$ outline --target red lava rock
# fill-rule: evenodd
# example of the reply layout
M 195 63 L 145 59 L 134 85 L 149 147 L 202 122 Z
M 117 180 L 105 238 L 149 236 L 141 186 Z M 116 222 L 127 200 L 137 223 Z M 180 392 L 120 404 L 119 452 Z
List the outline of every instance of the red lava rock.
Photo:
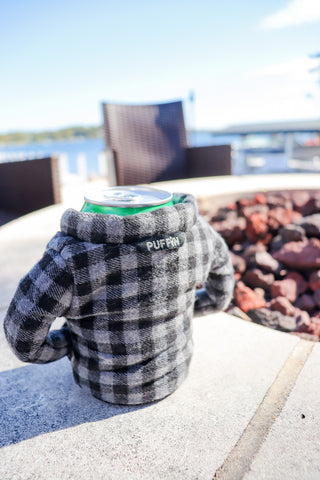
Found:
M 311 321 L 310 327 L 310 333 L 318 337 L 320 336 L 320 324 L 316 322 Z
M 288 279 L 292 279 L 296 282 L 297 288 L 297 295 L 299 295 L 305 292 L 308 288 L 308 283 L 304 278 L 302 275 L 297 272 L 289 272 L 286 276 L 285 278 Z
M 244 207 L 254 204 L 251 202 L 253 201 L 248 198 L 244 198 L 246 197 L 242 198 L 241 198 L 236 202 L 240 208 L 241 210 Z
M 318 318 L 312 317 L 311 317 L 309 323 L 300 325 L 299 326 L 297 329 L 298 332 L 304 332 L 315 336 L 318 337 L 320 336 L 320 322 Z
M 295 310 L 295 308 L 286 297 L 277 297 L 271 300 L 271 310 L 273 310 L 278 311 L 284 315 L 290 316 L 294 316 Z
M 306 216 L 310 214 L 316 213 L 320 212 L 320 192 L 318 191 L 311 193 L 311 198 L 312 208 L 310 212 L 302 212 L 303 215 Z
M 320 289 L 320 270 L 315 270 L 311 275 L 309 279 L 309 286 L 311 290 L 315 291 L 319 289 Z
M 252 269 L 258 267 L 267 272 L 274 272 L 279 270 L 279 264 L 273 257 L 273 256 L 266 251 L 266 247 L 260 243 L 255 244 L 245 249 L 242 255 L 246 260 L 248 268 Z
M 264 243 L 269 243 L 272 237 L 268 230 L 268 217 L 267 213 L 261 212 L 254 212 L 247 216 L 247 227 L 246 232 L 247 236 L 252 243 L 255 243 L 260 240 Z
M 247 312 L 252 309 L 258 309 L 264 306 L 266 302 L 264 298 L 259 295 L 251 289 L 245 285 L 242 281 L 238 281 L 236 285 L 234 295 L 236 303 L 239 308 L 246 313 Z
M 240 254 L 242 254 L 247 246 L 243 243 L 235 243 L 232 247 L 231 251 L 237 255 Z
M 267 199 L 265 195 L 262 193 L 257 193 L 256 195 L 255 193 L 253 200 L 255 204 L 265 204 L 267 203 Z
M 226 208 L 229 210 L 237 211 L 237 206 L 236 202 L 232 202 L 228 204 Z
M 241 273 L 245 272 L 246 268 L 246 262 L 244 258 L 239 255 L 235 254 L 234 252 L 230 251 L 229 253 L 231 258 L 232 264 L 236 273 Z
M 295 303 L 295 306 L 300 309 L 308 312 L 312 312 L 315 308 L 316 305 L 314 299 L 312 295 L 306 294 L 302 294 L 304 295 L 299 296 Z
M 307 215 L 313 213 L 312 210 L 312 203 L 310 193 L 306 191 L 296 191 L 292 193 L 292 200 L 294 207 L 295 210 L 303 214 L 303 215 Z M 309 204 L 309 209 L 308 207 Z
M 320 197 L 319 192 L 314 192 L 312 193 L 304 191 L 294 192 L 292 196 L 292 200 L 296 211 L 301 213 L 305 217 L 311 215 L 320 211 Z
M 293 210 L 288 210 L 282 207 L 275 207 L 269 211 L 268 220 L 268 224 L 270 229 L 274 231 L 276 231 L 280 228 L 291 223 L 292 223 L 293 214 Z
M 289 210 L 293 210 L 293 204 L 290 198 L 290 195 L 286 193 L 277 194 L 273 193 L 269 193 L 268 195 L 267 193 L 267 203 L 268 205 L 271 209 L 280 206 Z
M 210 213 L 211 212 L 207 212 L 206 216 L 209 217 L 210 221 L 213 222 L 221 222 L 228 219 L 232 219 L 236 220 L 238 217 L 237 213 L 235 210 L 231 209 L 228 207 L 221 207 L 213 217 Z
M 299 222 L 302 217 L 301 213 L 297 212 L 298 211 L 293 211 L 292 214 L 292 223 L 294 223 L 294 224 L 298 222 Z
M 263 298 L 265 298 L 265 290 L 262 288 L 256 287 L 258 288 L 254 288 L 254 292 L 256 293 Z
M 311 238 L 309 241 L 293 242 L 286 243 L 282 248 L 274 253 L 274 258 L 283 263 L 292 269 L 303 270 L 318 269 L 320 266 L 320 241 L 315 238 Z
M 242 215 L 247 218 L 251 216 L 254 213 L 268 214 L 269 210 L 269 207 L 265 204 L 254 204 L 252 205 L 246 206 L 242 208 Z
M 244 217 L 240 217 L 235 219 L 227 219 L 221 222 L 212 222 L 211 224 L 214 229 L 224 238 L 229 247 L 236 243 L 242 242 L 245 238 L 246 221 Z
M 255 244 L 250 244 L 250 245 L 246 247 L 243 253 L 244 258 L 248 261 L 251 259 L 255 258 L 256 253 L 259 252 L 266 252 L 266 246 L 260 242 L 259 242 Z
M 295 302 L 295 301 L 297 297 L 297 285 L 295 281 L 295 280 L 288 278 L 290 279 L 284 278 L 286 279 L 275 281 L 271 286 L 271 292 L 272 298 L 281 297 L 286 297 L 291 303 Z
M 258 267 L 267 272 L 275 272 L 279 270 L 279 264 L 277 260 L 270 254 L 266 251 L 258 251 L 255 255 L 255 262 Z
M 298 222 L 301 227 L 306 231 L 306 235 L 309 237 L 315 237 L 319 238 L 320 236 L 320 214 L 318 213 L 305 217 L 302 217 Z
M 308 312 L 298 309 L 300 308 L 294 307 L 294 310 L 293 317 L 296 319 L 297 329 L 302 325 L 309 325 L 310 323 L 310 317 Z
M 269 242 L 270 251 L 273 252 L 280 249 L 284 244 L 285 243 L 282 238 L 280 234 L 278 234 L 273 237 L 270 243 Z
M 315 341 L 319 340 L 320 332 L 320 189 L 316 192 L 306 192 L 258 193 L 248 198 L 243 198 L 222 208 L 214 215 L 209 211 L 205 212 L 214 229 L 220 233 L 229 246 L 235 273 L 236 288 L 234 294 L 234 307 L 244 315 L 259 323 L 276 329 L 290 332 Z
M 313 299 L 317 307 L 320 307 L 320 289 L 319 289 L 315 291 L 313 295 Z M 320 314 L 319 312 L 319 316 L 320 318 Z
M 293 224 L 289 224 L 279 230 L 279 236 L 280 236 L 283 243 L 287 243 L 293 241 L 298 241 L 305 240 L 305 231 L 301 226 Z
M 247 270 L 243 277 L 243 280 L 246 285 L 252 288 L 262 288 L 266 290 L 269 290 L 271 285 L 274 281 L 274 277 L 273 273 L 265 274 L 259 269 L 254 269 L 252 270 Z
M 293 317 L 285 315 L 277 311 L 273 310 L 269 310 L 266 308 L 262 308 L 258 309 L 249 310 L 248 314 L 252 320 L 256 323 L 266 326 L 270 328 L 288 332 L 292 332 L 296 330 L 296 321 Z

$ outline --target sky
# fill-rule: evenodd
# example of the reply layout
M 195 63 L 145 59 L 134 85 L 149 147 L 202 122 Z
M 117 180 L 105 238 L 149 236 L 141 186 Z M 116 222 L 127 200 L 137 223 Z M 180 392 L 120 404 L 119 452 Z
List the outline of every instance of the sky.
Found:
M 156 103 L 182 99 L 185 107 L 185 119 L 188 128 L 205 129 L 217 129 L 236 124 L 320 118 L 320 58 L 311 58 L 320 52 L 320 0 L 115 0 L 0 0 L 0 133 L 23 130 L 33 131 L 54 129 L 74 125 L 98 125 L 102 123 L 101 101 L 117 103 Z

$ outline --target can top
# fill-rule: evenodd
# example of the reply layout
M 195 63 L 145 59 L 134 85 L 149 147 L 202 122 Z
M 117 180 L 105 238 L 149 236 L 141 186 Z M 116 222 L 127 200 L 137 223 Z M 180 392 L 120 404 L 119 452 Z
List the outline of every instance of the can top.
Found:
M 110 187 L 100 191 L 90 193 L 85 195 L 84 198 L 86 202 L 97 205 L 125 208 L 135 208 L 161 205 L 172 200 L 172 194 L 166 191 L 149 187 L 135 186 L 120 186 L 116 187 Z

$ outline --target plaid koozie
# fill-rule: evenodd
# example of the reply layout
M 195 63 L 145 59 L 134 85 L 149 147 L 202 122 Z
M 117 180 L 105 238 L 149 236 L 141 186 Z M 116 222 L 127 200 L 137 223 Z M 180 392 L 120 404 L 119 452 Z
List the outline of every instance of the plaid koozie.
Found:
M 4 324 L 7 339 L 17 356 L 23 361 L 37 363 L 51 362 L 66 355 L 70 358 L 76 382 L 101 400 L 121 404 L 141 404 L 161 399 L 174 391 L 186 377 L 192 353 L 191 321 L 193 314 L 196 286 L 203 283 L 214 308 L 218 310 L 226 308 L 233 293 L 233 271 L 227 247 L 223 240 L 198 213 L 195 199 L 190 195 L 174 194 L 174 205 L 150 212 L 126 217 L 78 212 L 70 209 L 64 213 L 61 222 L 61 229 L 49 243 L 43 257 L 21 281 L 8 310 Z M 55 317 L 66 317 L 66 322 L 61 330 L 49 331 Z

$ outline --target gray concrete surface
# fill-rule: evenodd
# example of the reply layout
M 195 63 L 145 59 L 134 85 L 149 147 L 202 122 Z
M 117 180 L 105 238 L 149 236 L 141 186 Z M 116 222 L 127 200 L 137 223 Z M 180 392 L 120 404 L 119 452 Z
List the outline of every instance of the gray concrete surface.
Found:
M 67 359 L 45 365 L 25 365 L 14 357 L 4 339 L 2 324 L 6 309 L 19 279 L 40 257 L 47 242 L 59 227 L 59 218 L 65 206 L 54 206 L 0 227 L 0 480 L 153 480 L 210 480 L 214 478 L 255 480 L 320 479 L 319 406 L 319 388 L 320 346 L 293 336 L 265 328 L 222 313 L 194 318 L 195 351 L 188 378 L 176 392 L 161 402 L 141 407 L 123 407 L 106 404 L 84 393 L 73 381 L 70 365 Z
M 320 351 L 318 343 L 305 364 L 295 386 L 277 420 L 273 425 L 261 449 L 253 462 L 249 473 L 245 475 L 244 480 L 255 480 L 259 477 L 263 480 L 271 480 L 285 478 L 292 480 L 299 480 L 303 479 L 314 480 L 320 480 L 320 374 Z

